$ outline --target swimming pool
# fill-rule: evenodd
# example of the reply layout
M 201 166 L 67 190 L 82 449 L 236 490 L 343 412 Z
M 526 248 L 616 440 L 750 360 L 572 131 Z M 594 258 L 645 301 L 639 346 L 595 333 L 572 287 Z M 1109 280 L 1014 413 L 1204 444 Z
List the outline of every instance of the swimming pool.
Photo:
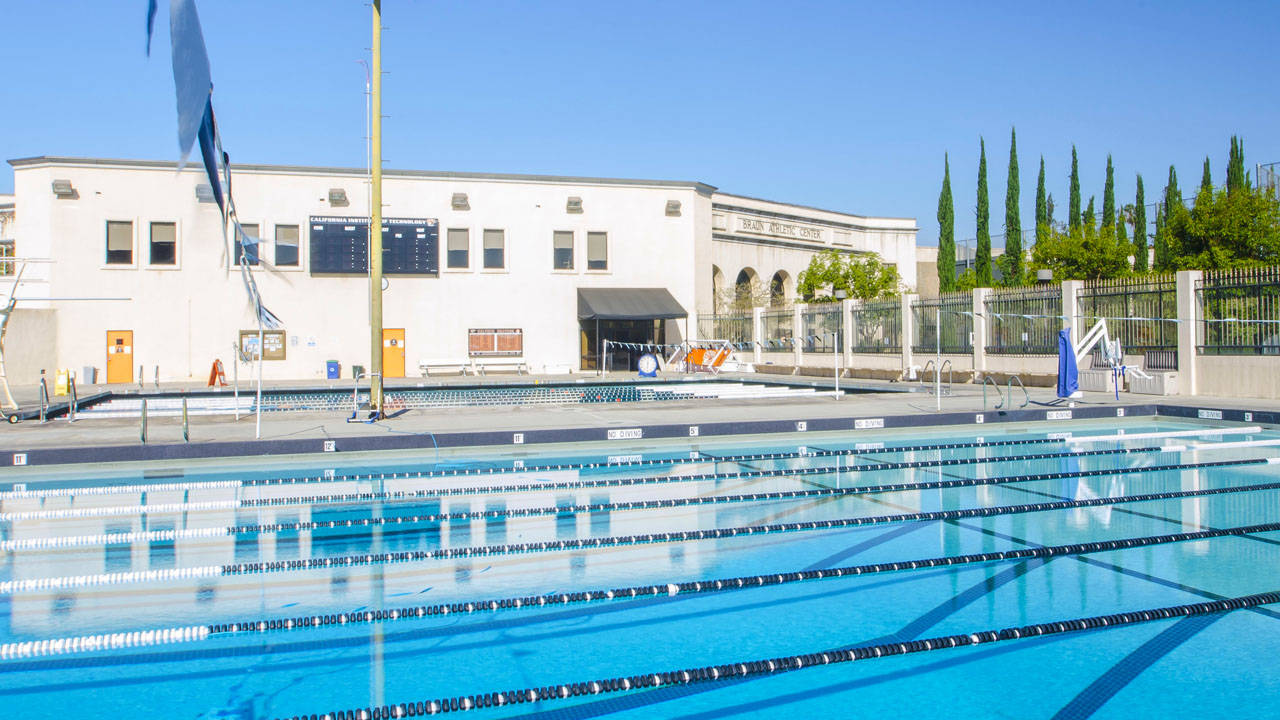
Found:
M 467 709 L 475 717 L 724 717 L 808 713 L 993 717 L 1266 716 L 1280 699 L 1280 673 L 1266 661 L 1280 636 L 1280 474 L 1280 433 L 1256 426 L 1213 428 L 1166 419 L 1127 419 L 938 430 L 850 432 L 496 452 L 469 450 L 383 457 L 348 466 L 289 460 L 222 461 L 180 470 L 159 465 L 8 473 L 0 479 L 0 519 L 7 562 L 0 577 L 0 695 L 14 715 L 42 717 L 397 717 Z
M 385 394 L 385 410 L 390 413 L 406 409 L 436 409 L 458 407 L 560 405 L 735 399 L 830 397 L 834 392 L 787 385 L 698 380 L 689 382 L 671 381 L 656 383 L 594 383 L 493 385 L 449 388 L 409 388 L 389 389 Z M 181 416 L 185 399 L 191 415 L 225 415 L 255 412 L 255 395 L 246 389 L 237 395 L 201 393 L 185 396 L 177 394 L 157 394 L 146 397 L 148 416 Z M 351 411 L 354 405 L 368 406 L 368 391 L 358 393 L 354 399 L 351 390 L 313 390 L 297 391 L 273 390 L 263 392 L 262 412 L 316 411 Z M 139 417 L 144 397 L 121 394 L 84 407 L 77 415 L 81 418 Z M 865 392 L 847 386 L 843 392 Z

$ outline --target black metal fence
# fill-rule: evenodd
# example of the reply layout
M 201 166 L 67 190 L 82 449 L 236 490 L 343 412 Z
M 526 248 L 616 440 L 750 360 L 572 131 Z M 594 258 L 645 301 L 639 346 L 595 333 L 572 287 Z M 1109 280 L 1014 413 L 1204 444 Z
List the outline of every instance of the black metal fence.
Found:
M 900 353 L 902 348 L 901 315 L 902 304 L 899 299 L 882 301 L 867 301 L 854 305 L 851 311 L 851 331 L 852 353 Z
M 726 340 L 734 344 L 746 343 L 750 344 L 753 340 L 752 313 L 741 313 L 700 314 L 698 318 L 698 337 L 705 340 Z
M 1280 355 L 1280 267 L 1206 271 L 1196 287 L 1197 300 L 1203 319 L 1197 324 L 1197 353 L 1209 355 Z
M 988 324 L 989 337 L 985 352 L 995 355 L 1057 355 L 1057 333 L 1065 324 L 1062 314 L 1062 289 L 1056 284 L 1048 288 L 996 291 L 987 297 L 984 307 L 984 316 Z
M 1100 319 L 1107 319 L 1109 335 L 1114 339 L 1119 339 L 1127 352 L 1140 353 L 1177 349 L 1177 332 L 1176 283 L 1173 275 L 1146 278 L 1092 281 L 1085 284 L 1077 295 L 1077 302 L 1082 334 Z
M 790 307 L 782 309 L 774 309 L 763 311 L 761 317 L 763 338 L 761 338 L 765 350 L 780 351 L 791 349 L 794 332 L 794 310 Z
M 939 351 L 948 354 L 971 354 L 973 325 L 972 306 L 972 294 L 968 292 L 942 294 L 938 297 L 919 299 L 912 302 L 911 309 L 913 318 L 912 329 L 912 348 L 914 352 L 929 353 Z M 941 338 L 938 331 L 939 319 L 941 324 Z
M 803 351 L 807 353 L 834 353 L 841 345 L 841 339 L 843 334 L 841 308 L 839 302 L 807 306 L 801 313 Z

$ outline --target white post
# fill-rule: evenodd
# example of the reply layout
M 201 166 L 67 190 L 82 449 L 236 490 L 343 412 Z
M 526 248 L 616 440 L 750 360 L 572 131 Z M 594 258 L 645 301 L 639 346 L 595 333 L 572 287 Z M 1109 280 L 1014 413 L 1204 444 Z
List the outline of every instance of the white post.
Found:
M 235 409 L 235 419 L 238 421 L 240 417 L 238 398 L 238 366 L 241 358 L 240 349 L 237 345 L 233 344 L 233 394 Z
M 972 311 L 973 315 L 972 350 L 973 356 L 974 380 L 981 383 L 981 376 L 985 375 L 987 367 L 985 347 L 989 340 L 992 319 L 985 315 L 985 300 L 992 292 L 990 288 L 974 288 L 973 292 Z
M 261 319 L 259 319 L 258 345 L 257 349 L 258 355 L 258 373 L 256 395 L 256 406 L 255 439 L 261 439 L 261 417 L 262 409 L 261 405 L 262 385 L 263 363 L 264 354 L 263 338 L 264 334 Z
M 807 309 L 807 305 L 801 304 L 793 305 L 792 348 L 793 362 L 797 372 L 803 363 L 803 354 L 804 342 L 803 332 L 804 328 L 802 315 L 803 311 Z M 797 344 L 797 340 L 802 341 Z
M 1197 375 L 1197 357 L 1196 340 L 1203 311 L 1197 302 L 1195 289 L 1197 282 L 1201 280 L 1203 275 L 1202 271 L 1178 271 L 1175 277 L 1176 284 L 1177 336 L 1177 357 L 1180 392 L 1191 395 L 1198 394 Z
M 762 363 L 762 339 L 763 334 L 762 319 L 763 308 L 757 307 L 752 307 L 752 337 L 753 345 L 754 363 L 758 364 Z
M 940 316 L 940 304 L 935 309 L 935 331 L 936 349 L 935 372 L 935 408 L 938 413 L 941 409 L 940 377 L 941 363 L 940 340 L 941 331 Z
M 900 349 L 901 363 L 904 373 L 904 377 L 909 377 L 911 368 L 914 363 L 913 349 L 914 323 L 914 318 L 911 308 L 912 302 L 919 296 L 912 294 L 902 294 L 900 301 Z
M 1076 347 L 1083 336 L 1088 330 L 1092 323 L 1083 320 L 1080 315 L 1078 298 L 1084 281 L 1074 280 L 1068 280 L 1061 283 L 1062 303 L 1062 311 L 1066 322 L 1071 331 L 1071 337 L 1072 347 Z

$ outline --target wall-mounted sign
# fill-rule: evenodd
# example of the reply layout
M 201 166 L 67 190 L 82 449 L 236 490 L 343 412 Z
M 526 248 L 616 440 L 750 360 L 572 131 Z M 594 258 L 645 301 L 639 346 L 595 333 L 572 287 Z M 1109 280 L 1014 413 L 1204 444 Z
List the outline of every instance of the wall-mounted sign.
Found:
M 364 274 L 368 272 L 369 217 L 314 216 L 310 218 L 310 270 L 312 274 Z M 436 219 L 416 218 L 384 218 L 382 231 L 383 239 L 383 273 L 389 275 L 438 275 L 438 223 Z
M 262 339 L 265 350 L 262 357 L 263 360 L 286 360 L 285 331 L 275 331 L 264 331 Z M 239 344 L 241 353 L 244 357 L 254 361 L 258 360 L 258 344 L 259 338 L 257 330 L 242 330 L 239 334 Z
M 777 237 L 815 241 L 824 241 L 824 230 L 820 228 L 783 222 L 761 218 L 738 216 L 736 229 L 741 232 Z
M 473 357 L 484 357 L 521 356 L 523 351 L 523 338 L 522 329 L 515 328 L 505 329 L 469 329 L 469 355 Z

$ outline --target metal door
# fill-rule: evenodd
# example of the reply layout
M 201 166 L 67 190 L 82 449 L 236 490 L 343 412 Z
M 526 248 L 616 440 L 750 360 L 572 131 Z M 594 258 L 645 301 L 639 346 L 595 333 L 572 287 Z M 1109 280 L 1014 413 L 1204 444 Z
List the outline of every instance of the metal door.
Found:
M 106 383 L 129 383 L 133 381 L 133 331 L 107 331 Z
M 383 378 L 403 378 L 405 374 L 405 330 L 384 328 L 383 333 Z

